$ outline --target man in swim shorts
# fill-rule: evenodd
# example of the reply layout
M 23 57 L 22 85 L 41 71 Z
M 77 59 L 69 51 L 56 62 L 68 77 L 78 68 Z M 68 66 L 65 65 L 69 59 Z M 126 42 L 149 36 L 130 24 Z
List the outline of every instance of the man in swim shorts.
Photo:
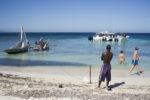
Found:
M 107 81 L 106 82 L 106 84 L 107 90 L 111 90 L 112 89 L 108 87 L 109 85 L 110 80 L 111 82 L 111 64 L 110 63 L 112 59 L 113 55 L 113 54 L 111 51 L 110 53 L 111 47 L 112 46 L 108 45 L 106 47 L 107 51 L 103 53 L 102 52 L 101 60 L 103 60 L 103 66 L 101 67 L 100 76 L 99 74 L 99 79 L 98 88 L 100 88 L 101 82 L 106 80 L 105 79 L 105 77 Z
M 128 75 L 130 76 L 132 71 L 135 66 L 136 66 L 137 71 L 141 78 L 142 76 L 142 74 L 140 72 L 138 63 L 139 61 L 138 52 L 139 48 L 137 47 L 136 46 L 134 53 L 133 53 L 132 66 L 130 70 L 129 71 Z

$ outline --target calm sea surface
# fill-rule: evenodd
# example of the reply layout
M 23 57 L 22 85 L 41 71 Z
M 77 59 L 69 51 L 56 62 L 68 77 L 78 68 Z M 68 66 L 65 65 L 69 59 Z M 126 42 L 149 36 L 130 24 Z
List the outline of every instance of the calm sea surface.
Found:
M 44 37 L 45 40 L 50 39 L 50 50 L 41 52 L 43 51 L 36 52 L 31 49 L 27 53 L 15 54 L 8 54 L 4 52 L 1 52 L 6 49 L 7 49 L 18 42 L 20 38 L 19 33 L 0 33 L 0 47 L 1 45 L 0 52 L 0 65 L 3 66 L 19 66 L 17 67 L 23 66 L 27 66 L 25 67 L 32 66 L 34 67 L 39 66 L 59 66 L 66 67 L 64 66 L 77 67 L 86 67 L 90 65 L 90 64 L 95 67 L 99 68 L 102 64 L 102 62 L 100 58 L 101 54 L 107 49 L 105 49 L 106 45 L 110 44 L 112 47 L 112 51 L 114 55 L 112 62 L 112 67 L 117 70 L 120 66 L 118 60 L 118 55 L 120 52 L 120 50 L 123 50 L 125 54 L 126 58 L 125 64 L 122 66 L 126 69 L 129 69 L 131 66 L 132 54 L 136 46 L 140 47 L 139 48 L 139 54 L 140 60 L 139 64 L 141 69 L 144 70 L 150 70 L 150 34 L 146 33 L 129 33 L 127 34 L 131 37 L 130 38 L 120 43 L 104 42 L 94 42 L 88 41 L 88 36 L 94 35 L 94 33 L 27 33 L 27 36 L 29 41 L 32 46 L 34 45 L 35 41 L 39 41 L 40 37 Z

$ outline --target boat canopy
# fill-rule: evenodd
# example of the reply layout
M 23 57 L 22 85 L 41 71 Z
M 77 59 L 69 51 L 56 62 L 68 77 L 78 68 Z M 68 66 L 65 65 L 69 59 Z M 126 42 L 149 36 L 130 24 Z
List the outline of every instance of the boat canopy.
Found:
M 98 32 L 95 34 L 100 35 L 100 34 L 107 35 L 115 35 L 117 33 L 113 32 L 103 31 L 105 32 Z

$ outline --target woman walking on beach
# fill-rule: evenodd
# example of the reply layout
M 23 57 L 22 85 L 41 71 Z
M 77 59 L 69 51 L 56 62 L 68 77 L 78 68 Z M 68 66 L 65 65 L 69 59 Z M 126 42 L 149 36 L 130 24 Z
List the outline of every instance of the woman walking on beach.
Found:
M 111 64 L 110 63 L 112 59 L 113 55 L 113 54 L 111 51 L 110 53 L 111 47 L 110 45 L 107 45 L 106 50 L 107 48 L 107 51 L 103 53 L 102 52 L 101 60 L 103 60 L 103 66 L 102 66 L 99 78 L 98 88 L 100 88 L 101 82 L 106 80 L 105 79 L 106 77 L 107 81 L 106 84 L 107 90 L 111 90 L 112 89 L 108 87 L 109 85 L 110 80 L 111 82 Z
M 125 59 L 125 55 L 124 55 L 123 51 L 121 51 L 118 58 L 119 58 L 119 60 L 120 64 L 124 64 Z
M 139 61 L 138 52 L 139 48 L 137 47 L 136 46 L 134 53 L 133 53 L 132 66 L 130 70 L 129 71 L 128 75 L 130 76 L 132 71 L 135 66 L 136 66 L 137 71 L 141 78 L 142 76 L 142 74 L 140 72 L 138 63 Z

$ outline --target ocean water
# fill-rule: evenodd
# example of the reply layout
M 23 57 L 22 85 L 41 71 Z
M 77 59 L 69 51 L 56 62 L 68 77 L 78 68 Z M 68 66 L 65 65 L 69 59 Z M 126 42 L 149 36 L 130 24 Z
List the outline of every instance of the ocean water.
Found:
M 135 48 L 137 45 L 139 48 L 139 56 L 140 60 L 139 64 L 141 70 L 150 70 L 150 65 L 149 67 L 150 61 L 150 34 L 146 33 L 129 33 L 127 34 L 131 37 L 129 39 L 125 40 L 120 43 L 114 42 L 96 42 L 88 41 L 88 36 L 92 36 L 95 34 L 93 33 L 45 33 L 43 32 L 39 33 L 33 32 L 35 33 L 27 33 L 27 36 L 29 41 L 32 47 L 34 45 L 35 41 L 39 41 L 40 37 L 44 37 L 45 40 L 50 39 L 50 50 L 48 51 L 34 51 L 30 48 L 29 52 L 17 54 L 8 54 L 2 51 L 6 49 L 7 49 L 18 42 L 20 38 L 19 33 L 0 33 L 0 47 L 1 45 L 0 52 L 0 66 L 15 66 L 19 67 L 24 66 L 24 67 L 33 66 L 33 67 L 40 66 L 50 66 L 48 67 L 55 66 L 59 66 L 63 67 L 67 66 L 72 67 L 87 67 L 91 65 L 96 68 L 99 68 L 102 64 L 102 62 L 100 58 L 102 53 L 106 51 L 106 45 L 110 44 L 112 47 L 111 51 L 112 51 L 114 55 L 111 64 L 112 64 L 112 68 L 116 69 L 120 68 L 120 65 L 118 61 L 118 56 L 121 50 L 123 50 L 126 58 L 125 63 L 125 64 L 121 66 L 125 69 L 129 69 L 131 67 L 132 55 Z

